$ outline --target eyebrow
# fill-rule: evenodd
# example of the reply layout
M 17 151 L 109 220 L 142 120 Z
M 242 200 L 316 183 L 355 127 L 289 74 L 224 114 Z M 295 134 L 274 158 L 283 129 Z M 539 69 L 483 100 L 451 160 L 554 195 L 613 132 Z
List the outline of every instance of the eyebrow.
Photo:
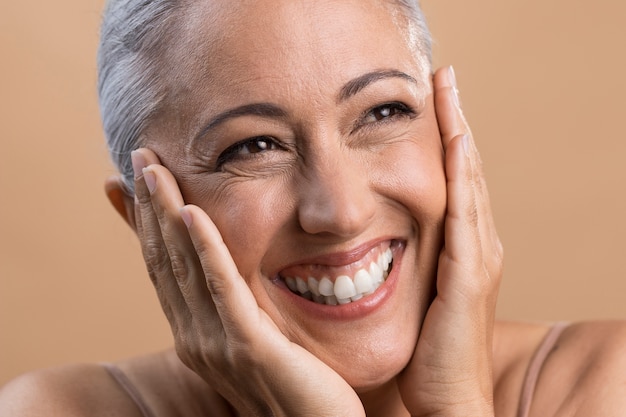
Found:
M 212 129 L 230 119 L 248 115 L 271 118 L 283 118 L 287 116 L 287 112 L 280 107 L 274 104 L 265 102 L 248 104 L 233 108 L 225 111 L 212 118 L 208 124 L 196 135 L 196 140 L 200 139 Z M 371 84 L 380 80 L 391 78 L 400 78 L 418 85 L 417 79 L 401 71 L 395 70 L 377 70 L 362 75 L 347 82 L 340 90 L 337 96 L 337 102 L 339 103 L 344 101 L 355 95 Z
M 415 84 L 418 84 L 417 80 L 413 77 L 401 71 L 389 69 L 391 70 L 378 70 L 364 74 L 346 83 L 341 89 L 337 98 L 337 102 L 342 102 L 355 95 L 369 85 L 380 80 L 390 78 L 400 78 Z
M 275 118 L 286 117 L 287 113 L 278 106 L 271 103 L 252 103 L 224 111 L 216 116 L 200 131 L 196 137 L 196 139 L 203 137 L 206 133 L 220 124 L 230 119 L 248 115 L 252 115 L 262 117 Z

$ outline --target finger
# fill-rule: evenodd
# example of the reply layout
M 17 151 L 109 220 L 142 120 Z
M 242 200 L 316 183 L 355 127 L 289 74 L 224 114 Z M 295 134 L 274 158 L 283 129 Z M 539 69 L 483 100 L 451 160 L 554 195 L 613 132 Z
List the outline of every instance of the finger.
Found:
M 197 206 L 187 205 L 181 209 L 180 213 L 187 227 L 194 246 L 198 254 L 212 299 L 224 326 L 224 331 L 239 340 L 245 335 L 249 335 L 259 331 L 259 310 L 257 302 L 247 284 L 240 274 L 235 263 L 218 230 L 207 214 Z
M 437 71 L 433 80 L 435 92 L 435 100 L 438 120 L 443 144 L 446 150 L 452 138 L 463 135 L 468 135 L 468 147 L 467 151 L 470 158 L 470 165 L 472 173 L 476 204 L 479 221 L 480 235 L 483 241 L 485 251 L 496 254 L 501 259 L 502 247 L 495 226 L 481 159 L 477 149 L 469 126 L 464 116 L 460 103 L 455 74 L 451 66 Z
M 469 138 L 466 134 L 455 137 L 449 141 L 446 157 L 447 199 L 448 203 L 445 227 L 445 251 L 448 258 L 459 265 L 467 265 L 468 270 L 474 268 L 477 260 L 480 259 L 481 244 L 478 227 L 478 209 L 476 202 L 471 162 L 469 156 Z
M 143 168 L 151 164 L 159 164 L 160 162 L 159 158 L 151 151 L 145 148 L 141 148 L 131 152 L 131 158 L 134 174 L 135 198 L 135 216 L 138 235 L 141 241 L 143 234 L 143 228 L 141 214 L 141 209 L 146 207 L 149 200 L 149 194 L 145 185 L 143 174 Z M 141 197 L 142 202 L 139 201 Z
M 462 112 L 460 102 L 454 71 L 451 66 L 437 70 L 433 78 L 433 83 L 435 106 L 438 122 L 444 148 L 447 149 L 448 144 L 454 137 L 466 134 L 472 134 Z
M 448 198 L 448 210 L 445 227 L 445 248 L 440 266 L 441 277 L 448 277 L 438 283 L 438 290 L 449 296 L 461 295 L 465 305 L 475 311 L 483 310 L 485 319 L 490 319 L 495 304 L 501 273 L 501 259 L 495 256 L 495 248 L 493 247 L 490 214 L 487 210 L 488 202 L 484 202 L 485 197 L 479 189 L 480 178 L 475 158 L 476 154 L 472 148 L 469 135 L 455 137 L 450 141 L 446 155 L 446 166 Z
M 171 270 L 183 298 L 192 317 L 202 320 L 203 324 L 208 324 L 205 319 L 218 318 L 206 283 L 205 274 L 187 229 L 181 217 L 180 210 L 184 205 L 183 197 L 175 179 L 169 170 L 162 166 L 154 164 L 143 169 L 144 176 L 151 196 L 152 207 L 160 228 L 162 239 L 168 254 Z
M 141 148 L 131 153 L 131 158 L 134 174 L 135 198 L 135 215 L 138 235 L 141 241 L 143 234 L 143 229 L 141 213 L 142 208 L 148 207 L 149 198 L 149 194 L 145 185 L 143 174 L 143 168 L 151 164 L 160 163 L 158 157 L 152 152 L 145 148 Z
M 473 162 L 473 153 L 470 130 L 461 111 L 455 75 L 452 67 L 445 67 L 438 70 L 435 74 L 433 80 L 437 118 L 444 148 L 446 152 L 446 175 L 448 183 L 448 212 L 446 220 L 446 253 L 458 262 L 466 263 L 473 260 L 477 255 L 476 250 L 480 248 L 480 240 L 478 228 L 479 209 L 477 205 L 475 179 L 477 168 Z
M 153 209 L 149 191 L 145 182 L 143 171 L 149 161 L 158 162 L 158 158 L 151 152 L 141 148 L 131 154 L 135 176 L 135 218 L 137 226 L 137 231 L 140 242 L 145 263 L 163 310 L 172 328 L 173 334 L 176 335 L 184 322 L 188 320 L 188 314 L 179 312 L 180 306 L 185 305 L 170 267 L 169 257 L 161 233 L 159 224 Z
M 487 266 L 490 272 L 500 270 L 503 256 L 502 245 L 497 232 L 496 226 L 483 166 L 480 156 L 472 138 L 470 136 L 470 160 L 472 164 L 473 174 L 478 211 L 479 211 L 479 222 L 480 232 L 483 239 L 484 248 Z

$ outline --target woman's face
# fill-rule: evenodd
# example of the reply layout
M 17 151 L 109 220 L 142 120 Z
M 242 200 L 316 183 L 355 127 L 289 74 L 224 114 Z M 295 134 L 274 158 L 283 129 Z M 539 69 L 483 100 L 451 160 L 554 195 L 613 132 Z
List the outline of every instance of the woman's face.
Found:
M 365 391 L 392 379 L 410 359 L 422 321 L 432 295 L 443 226 L 446 196 L 442 149 L 433 104 L 428 63 L 409 42 L 413 37 L 404 17 L 389 1 L 246 1 L 242 6 L 226 0 L 219 2 L 195 2 L 163 62 L 169 63 L 163 75 L 169 84 L 164 108 L 148 130 L 146 141 L 176 177 L 186 202 L 201 206 L 217 225 L 243 277 L 247 280 L 260 307 L 269 314 L 283 333 L 331 366 L 359 391 Z

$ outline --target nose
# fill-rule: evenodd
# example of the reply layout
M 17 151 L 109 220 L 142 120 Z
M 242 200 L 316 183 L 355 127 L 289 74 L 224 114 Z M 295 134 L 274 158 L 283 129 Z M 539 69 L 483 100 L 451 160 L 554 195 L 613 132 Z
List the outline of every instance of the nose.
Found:
M 348 238 L 357 235 L 366 229 L 375 215 L 376 200 L 370 185 L 368 171 L 362 162 L 349 155 L 343 155 L 341 150 L 336 152 L 312 159 L 305 169 L 299 192 L 298 220 L 302 229 L 309 234 L 328 234 Z

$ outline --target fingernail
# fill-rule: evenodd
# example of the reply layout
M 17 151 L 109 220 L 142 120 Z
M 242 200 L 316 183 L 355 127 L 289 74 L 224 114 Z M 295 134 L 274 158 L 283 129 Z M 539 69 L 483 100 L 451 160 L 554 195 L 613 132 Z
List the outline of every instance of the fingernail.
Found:
M 142 171 L 147 165 L 146 161 L 144 157 L 140 152 L 136 151 L 131 151 L 131 160 L 134 173 L 134 178 L 137 179 L 143 175 Z
M 151 195 L 152 194 L 153 194 L 156 189 L 157 184 L 156 183 L 156 177 L 154 173 L 151 169 L 147 168 L 143 168 L 142 172 L 144 177 L 144 180 L 148 189 Z
M 187 228 L 190 228 L 192 224 L 192 219 L 191 215 L 189 211 L 186 207 L 181 207 L 179 211 L 182 219 L 185 224 Z
M 459 91 L 457 87 L 457 82 L 455 72 L 453 66 L 450 66 L 448 71 L 449 77 L 449 82 L 450 82 L 453 95 L 453 99 L 457 107 L 460 108 L 461 106 L 459 95 Z
M 465 134 L 462 139 L 462 143 L 465 155 L 468 157 L 470 156 L 470 152 L 469 135 Z

